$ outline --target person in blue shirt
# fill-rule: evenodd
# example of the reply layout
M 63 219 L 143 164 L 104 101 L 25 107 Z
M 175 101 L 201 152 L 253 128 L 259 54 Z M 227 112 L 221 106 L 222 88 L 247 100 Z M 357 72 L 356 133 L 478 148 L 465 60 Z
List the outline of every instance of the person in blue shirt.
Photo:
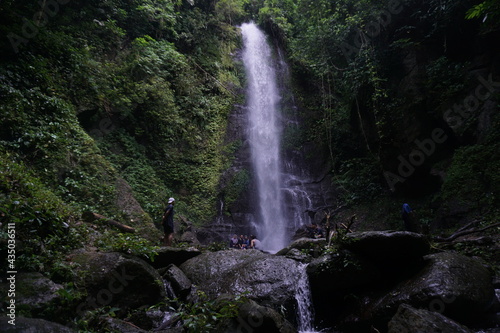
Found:
M 414 224 L 412 220 L 413 212 L 410 206 L 406 203 L 404 203 L 402 207 L 402 213 L 401 211 L 403 221 L 404 223 L 405 230 L 407 231 L 416 232 Z
M 249 249 L 250 247 L 250 240 L 248 236 L 249 235 L 245 235 L 243 241 L 242 249 Z

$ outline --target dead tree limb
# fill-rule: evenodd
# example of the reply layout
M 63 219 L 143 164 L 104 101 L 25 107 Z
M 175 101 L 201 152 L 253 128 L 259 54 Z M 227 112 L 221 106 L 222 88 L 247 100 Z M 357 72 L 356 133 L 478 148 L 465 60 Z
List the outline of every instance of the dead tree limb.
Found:
M 356 219 L 356 215 L 355 214 L 351 216 L 349 222 L 345 226 L 342 222 L 342 226 L 349 232 L 354 232 L 351 229 L 351 227 L 354 223 Z
M 481 221 L 476 220 L 474 221 L 473 221 L 458 229 L 458 230 L 454 233 L 459 232 L 470 229 L 473 227 L 477 226 L 480 222 Z
M 464 228 L 458 229 L 463 231 L 458 231 L 446 238 L 440 237 L 435 237 L 434 240 L 438 242 L 450 242 L 462 236 L 480 232 L 482 232 L 491 228 L 497 227 L 500 226 L 500 223 L 496 223 L 479 229 L 472 228 L 474 229 L 463 230 Z
M 129 226 L 123 224 L 114 220 L 107 218 L 106 217 L 99 214 L 88 211 L 87 211 L 82 214 L 82 219 L 86 222 L 91 222 L 98 221 L 105 224 L 115 227 L 124 232 L 129 233 L 134 233 L 135 229 Z

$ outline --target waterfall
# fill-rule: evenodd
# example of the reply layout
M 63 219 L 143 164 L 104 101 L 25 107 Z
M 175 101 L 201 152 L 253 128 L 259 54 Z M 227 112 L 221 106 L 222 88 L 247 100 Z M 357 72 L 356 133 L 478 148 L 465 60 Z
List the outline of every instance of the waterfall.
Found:
M 314 314 L 311 294 L 310 290 L 309 281 L 306 270 L 307 265 L 303 264 L 299 268 L 300 273 L 298 277 L 297 284 L 296 293 L 295 298 L 297 302 L 297 309 L 298 329 L 299 333 L 312 333 L 316 332 L 313 327 L 314 318 Z
M 281 128 L 279 116 L 279 103 L 280 99 L 275 69 L 273 65 L 272 53 L 265 36 L 252 22 L 241 25 L 244 45 L 243 54 L 243 61 L 245 66 L 247 81 L 247 101 L 249 128 L 248 135 L 258 196 L 254 201 L 256 206 L 260 209 L 258 213 L 258 237 L 261 241 L 264 250 L 275 252 L 286 246 L 287 240 L 287 226 L 283 213 L 281 188 L 282 184 L 281 174 L 282 170 L 280 146 L 281 142 Z
M 254 23 L 246 23 L 241 26 L 243 41 L 242 58 L 246 74 L 246 95 L 247 129 L 246 136 L 249 144 L 256 197 L 251 199 L 255 209 L 249 228 L 255 230 L 263 249 L 270 252 L 276 252 L 287 246 L 293 232 L 305 224 L 310 223 L 310 218 L 306 212 L 314 206 L 313 200 L 308 193 L 314 181 L 304 166 L 304 156 L 298 149 L 286 148 L 286 143 L 282 142 L 283 133 L 288 134 L 297 132 L 300 124 L 289 88 L 288 68 L 284 57 L 278 47 L 274 54 L 264 34 Z M 300 333 L 314 333 L 314 320 L 313 307 L 306 265 L 302 265 L 298 268 L 301 273 L 293 277 L 296 281 L 296 296 L 298 329 Z

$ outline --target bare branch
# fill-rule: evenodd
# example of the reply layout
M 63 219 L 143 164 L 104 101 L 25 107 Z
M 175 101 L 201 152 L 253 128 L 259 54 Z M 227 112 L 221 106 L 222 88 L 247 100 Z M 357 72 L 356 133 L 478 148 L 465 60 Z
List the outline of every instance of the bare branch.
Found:
M 491 228 L 497 227 L 500 226 L 500 223 L 497 223 L 484 227 L 480 229 L 473 229 L 463 230 L 464 228 L 458 229 L 463 231 L 458 231 L 446 238 L 440 237 L 433 237 L 434 241 L 441 242 L 450 242 L 462 236 L 475 233 L 482 232 Z M 471 222 L 474 223 L 476 222 Z

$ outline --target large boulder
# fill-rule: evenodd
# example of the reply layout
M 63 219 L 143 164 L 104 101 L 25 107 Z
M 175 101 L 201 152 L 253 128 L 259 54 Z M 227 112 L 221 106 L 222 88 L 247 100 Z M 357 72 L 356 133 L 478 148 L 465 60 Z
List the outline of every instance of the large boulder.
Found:
M 340 245 L 340 249 L 350 251 L 360 258 L 366 260 L 375 265 L 380 271 L 382 276 L 381 283 L 387 285 L 397 283 L 415 274 L 423 265 L 423 256 L 429 253 L 430 245 L 427 239 L 424 235 L 405 231 L 368 231 L 366 232 L 358 232 L 348 233 L 345 239 Z
M 111 317 L 104 317 L 100 322 L 100 330 L 105 332 L 109 332 L 132 333 L 147 333 L 148 331 L 142 329 L 130 323 L 120 319 Z
M 410 333 L 419 333 L 423 332 L 428 333 L 473 333 L 473 331 L 462 325 L 446 317 L 439 313 L 430 311 L 423 309 L 416 309 L 406 304 L 401 304 L 395 316 L 391 320 L 388 325 L 388 333 L 399 333 L 403 332 Z
M 112 253 L 92 252 L 84 251 L 72 255 L 68 258 L 78 264 L 77 272 L 79 272 L 81 279 L 87 290 L 88 297 L 78 306 L 77 311 L 80 315 L 86 310 L 104 306 L 112 306 L 117 307 L 125 311 L 128 309 L 134 309 L 144 305 L 153 305 L 164 299 L 166 293 L 161 277 L 156 270 L 144 261 L 138 258 L 118 253 Z
M 183 271 L 176 266 L 172 264 L 166 268 L 165 273 L 164 271 L 163 277 L 170 283 L 173 290 L 176 296 L 178 296 L 182 298 L 186 297 L 189 293 L 191 289 L 192 284 Z
M 291 323 L 284 319 L 282 315 L 275 310 L 268 307 L 259 305 L 254 301 L 250 300 L 239 306 L 239 312 L 237 317 L 227 320 L 222 321 L 217 327 L 217 332 L 225 333 L 244 332 L 264 332 L 287 333 L 296 333 L 297 331 L 292 325 Z
M 158 255 L 154 257 L 154 261 L 147 261 L 150 265 L 157 269 L 168 266 L 172 264 L 179 266 L 186 261 L 203 253 L 198 249 L 194 247 L 184 248 L 162 247 L 157 251 Z
M 263 305 L 267 305 L 278 309 L 282 306 L 290 309 L 295 303 L 295 292 L 298 281 L 299 266 L 294 260 L 261 252 L 257 250 L 227 250 L 210 253 L 206 253 L 189 260 L 180 266 L 188 278 L 209 296 L 213 299 L 222 294 L 240 294 L 249 291 L 249 297 Z
M 55 283 L 40 273 L 36 272 L 30 272 L 28 273 L 18 273 L 16 277 L 16 305 L 28 310 L 33 316 L 48 308 L 51 304 L 55 304 L 62 297 L 56 292 L 64 287 Z
M 314 257 L 299 250 L 297 249 L 293 248 L 286 252 L 285 257 L 292 259 L 298 262 L 306 263 L 310 263 L 314 258 Z
M 9 324 L 9 318 L 1 315 L 0 320 L 0 331 L 8 333 L 75 333 L 77 332 L 67 327 L 60 324 L 48 321 L 43 319 L 29 318 L 19 317 L 15 318 L 15 325 L 12 325 L 12 320 Z
M 315 238 L 301 238 L 296 240 L 295 240 L 286 247 L 276 253 L 278 255 L 287 255 L 290 251 L 295 250 L 304 251 L 309 253 L 306 253 L 314 257 L 318 257 L 323 248 L 327 245 L 326 238 L 313 239 Z
M 430 245 L 427 239 L 424 235 L 405 231 L 369 231 L 365 232 L 358 232 L 348 233 L 344 242 L 342 243 L 342 247 L 370 260 L 379 263 L 395 264 L 400 263 L 404 264 L 421 258 L 425 255 L 429 253 Z
M 333 254 L 327 254 L 313 260 L 307 267 L 307 271 L 313 294 L 322 295 L 326 292 L 340 293 L 348 293 L 351 289 L 369 285 L 378 282 L 381 276 L 379 269 L 373 264 L 367 260 L 361 258 L 348 251 L 343 250 Z
M 369 305 L 373 317 L 387 322 L 396 312 L 400 304 L 406 303 L 416 308 L 425 308 L 442 314 L 463 324 L 473 323 L 480 319 L 483 314 L 487 312 L 495 300 L 495 293 L 492 284 L 492 278 L 488 269 L 476 260 L 459 254 L 448 252 L 443 252 L 426 256 L 424 268 L 411 278 L 400 283 L 375 302 Z

